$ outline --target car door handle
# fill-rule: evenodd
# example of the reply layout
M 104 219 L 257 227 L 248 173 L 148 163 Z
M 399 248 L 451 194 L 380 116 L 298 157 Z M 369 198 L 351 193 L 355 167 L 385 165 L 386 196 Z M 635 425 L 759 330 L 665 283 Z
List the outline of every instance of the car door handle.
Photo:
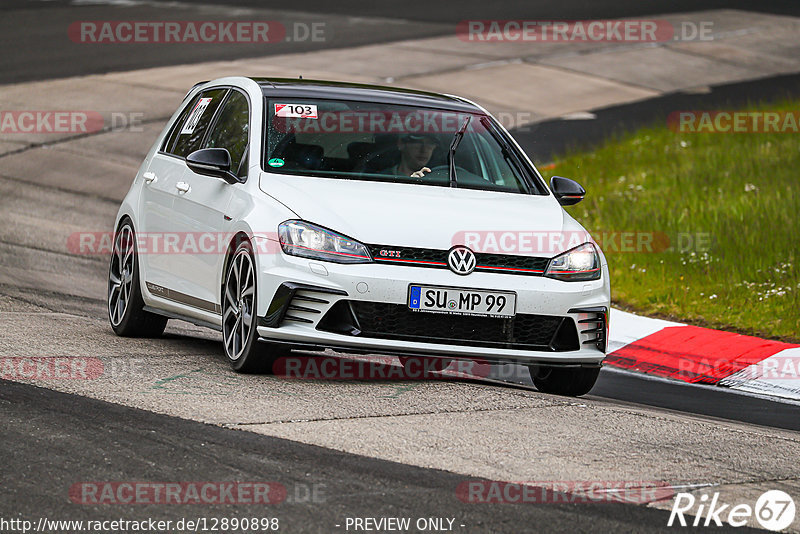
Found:
M 150 184 L 157 181 L 157 176 L 154 172 L 146 171 L 148 172 L 143 173 L 143 177 L 146 184 Z
M 185 193 L 189 191 L 190 189 L 190 185 L 186 182 L 181 181 L 176 183 L 176 187 L 181 193 Z

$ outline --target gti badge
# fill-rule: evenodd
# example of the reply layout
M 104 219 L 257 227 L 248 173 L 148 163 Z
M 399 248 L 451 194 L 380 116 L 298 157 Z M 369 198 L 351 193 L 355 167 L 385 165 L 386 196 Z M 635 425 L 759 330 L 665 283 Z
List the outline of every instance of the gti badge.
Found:
M 398 250 L 393 250 L 381 249 L 379 253 L 381 257 L 400 257 L 402 251 Z
M 458 246 L 450 250 L 448 257 L 448 265 L 453 272 L 460 275 L 468 275 L 476 268 L 476 259 L 474 253 L 468 248 L 462 246 Z

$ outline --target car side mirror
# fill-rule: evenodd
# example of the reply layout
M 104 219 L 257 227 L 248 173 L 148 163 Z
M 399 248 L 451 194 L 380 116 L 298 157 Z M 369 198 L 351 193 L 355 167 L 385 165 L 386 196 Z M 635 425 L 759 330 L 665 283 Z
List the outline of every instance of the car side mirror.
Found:
M 553 193 L 560 205 L 564 206 L 568 206 L 576 204 L 584 199 L 586 193 L 583 187 L 572 179 L 557 176 L 553 176 L 550 182 L 550 186 Z
M 193 152 L 186 157 L 186 165 L 193 171 L 198 174 L 220 178 L 231 184 L 237 183 L 241 183 L 243 180 L 231 172 L 231 159 L 228 150 L 224 148 L 205 148 Z

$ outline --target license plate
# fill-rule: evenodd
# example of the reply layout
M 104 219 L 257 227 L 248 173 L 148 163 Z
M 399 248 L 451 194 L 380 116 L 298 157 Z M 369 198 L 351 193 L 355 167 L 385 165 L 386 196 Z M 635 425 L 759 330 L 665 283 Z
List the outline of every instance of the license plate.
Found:
M 411 285 L 409 291 L 408 307 L 414 311 L 433 312 L 462 315 L 469 315 L 507 317 L 514 317 L 516 307 L 516 294 L 512 292 L 464 289 L 444 287 Z

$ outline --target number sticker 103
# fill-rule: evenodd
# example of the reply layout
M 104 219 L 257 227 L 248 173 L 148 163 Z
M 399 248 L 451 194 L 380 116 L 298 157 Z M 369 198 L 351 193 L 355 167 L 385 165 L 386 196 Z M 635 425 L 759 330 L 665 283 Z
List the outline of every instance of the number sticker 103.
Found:
M 298 118 L 317 119 L 318 117 L 317 105 L 304 104 L 274 103 L 275 117 L 288 118 Z

